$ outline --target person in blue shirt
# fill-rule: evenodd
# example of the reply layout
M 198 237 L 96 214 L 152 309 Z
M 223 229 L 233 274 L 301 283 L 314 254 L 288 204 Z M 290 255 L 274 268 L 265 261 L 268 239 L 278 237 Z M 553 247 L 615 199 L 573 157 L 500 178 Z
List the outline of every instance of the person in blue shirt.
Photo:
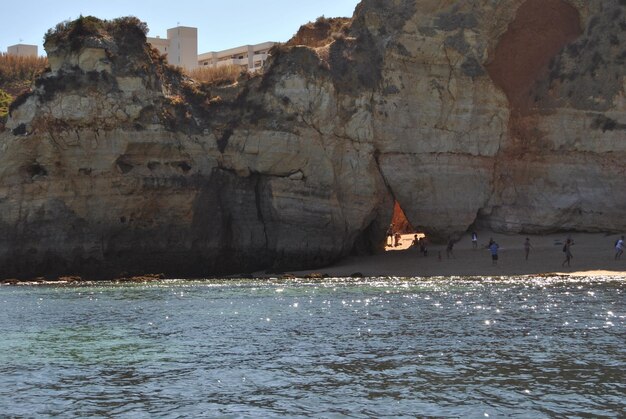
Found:
M 496 242 L 492 240 L 490 243 L 489 248 L 490 251 L 492 256 L 492 266 L 496 266 L 498 262 L 498 254 L 499 246 Z
M 624 252 L 624 236 L 620 236 L 622 237 L 616 241 L 615 246 L 616 253 L 615 256 L 615 260 L 619 260 Z

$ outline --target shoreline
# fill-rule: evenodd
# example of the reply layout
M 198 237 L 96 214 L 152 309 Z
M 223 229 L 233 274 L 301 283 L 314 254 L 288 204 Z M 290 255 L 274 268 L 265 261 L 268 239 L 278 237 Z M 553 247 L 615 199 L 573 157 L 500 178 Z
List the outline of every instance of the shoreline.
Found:
M 465 280 L 481 278 L 491 280 L 509 278 L 523 279 L 532 278 L 587 278 L 613 280 L 626 279 L 626 271 L 596 271 L 552 272 L 518 275 L 454 275 L 414 276 L 400 276 L 392 275 L 370 276 L 365 275 L 361 276 L 337 275 L 332 275 L 317 271 L 301 271 L 310 273 L 275 275 L 265 275 L 253 276 L 237 275 L 225 277 L 203 278 L 166 278 L 158 279 L 142 276 L 127 279 L 97 280 L 83 279 L 68 281 L 62 279 L 52 280 L 6 280 L 0 281 L 0 287 L 31 286 L 84 286 L 100 284 L 116 285 L 129 284 L 147 284 L 157 282 L 184 282 L 188 281 L 207 282 L 218 280 L 226 281 L 251 280 L 266 281 L 298 279 L 322 280 L 327 279 L 378 279 L 387 278 L 432 280 L 444 278 L 451 278 L 461 280 Z
M 400 278 L 475 277 L 524 277 L 543 276 L 586 277 L 605 277 L 626 278 L 626 254 L 619 260 L 615 260 L 614 240 L 621 235 L 597 233 L 573 233 L 569 235 L 574 241 L 572 249 L 573 257 L 570 268 L 561 266 L 564 259 L 562 245 L 568 235 L 561 234 L 539 235 L 510 235 L 478 231 L 478 249 L 473 249 L 470 234 L 463 235 L 453 248 L 453 257 L 446 257 L 446 245 L 429 245 L 428 257 L 421 255 L 418 250 L 410 245 L 412 235 L 404 235 L 400 249 L 367 256 L 351 256 L 325 268 L 285 272 L 280 274 L 268 274 L 264 272 L 203 278 L 169 278 L 162 274 L 151 274 L 103 280 L 92 280 L 74 276 L 67 276 L 54 279 L 34 278 L 27 280 L 8 279 L 0 280 L 0 286 L 13 285 L 77 285 L 89 283 L 143 283 L 167 280 L 230 280 L 242 279 L 259 280 L 305 278 L 311 279 L 334 278 L 375 278 L 396 277 Z M 500 245 L 498 265 L 493 266 L 490 253 L 486 246 L 491 237 Z M 527 236 L 532 246 L 528 261 L 525 260 L 523 244 Z

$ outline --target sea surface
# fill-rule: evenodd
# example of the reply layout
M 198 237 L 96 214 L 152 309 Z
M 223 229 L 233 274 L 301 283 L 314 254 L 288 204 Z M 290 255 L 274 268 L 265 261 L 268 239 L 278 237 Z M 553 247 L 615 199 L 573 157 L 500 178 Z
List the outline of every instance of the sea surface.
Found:
M 304 280 L 169 281 L 141 284 L 92 283 L 75 286 L 0 286 L 0 417 L 354 417 L 624 417 L 626 410 L 626 278 L 459 278 L 409 279 L 389 278 Z

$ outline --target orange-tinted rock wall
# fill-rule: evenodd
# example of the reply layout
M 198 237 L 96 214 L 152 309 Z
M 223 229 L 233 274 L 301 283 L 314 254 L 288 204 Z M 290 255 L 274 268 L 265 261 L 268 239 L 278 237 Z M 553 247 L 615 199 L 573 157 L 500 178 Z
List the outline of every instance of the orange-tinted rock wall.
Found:
M 536 82 L 547 74 L 549 63 L 562 48 L 575 39 L 583 32 L 580 26 L 580 15 L 577 9 L 562 0 L 527 0 L 519 8 L 514 20 L 509 24 L 508 29 L 500 38 L 490 63 L 486 67 L 492 80 L 505 92 L 513 109 L 522 113 L 528 113 L 533 107 L 533 97 L 531 97 L 531 88 Z

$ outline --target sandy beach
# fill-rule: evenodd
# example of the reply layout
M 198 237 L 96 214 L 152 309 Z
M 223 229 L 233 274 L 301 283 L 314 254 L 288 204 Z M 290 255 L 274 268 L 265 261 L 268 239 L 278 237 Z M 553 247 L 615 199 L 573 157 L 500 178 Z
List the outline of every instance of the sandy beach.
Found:
M 367 276 L 427 277 L 440 276 L 505 276 L 551 274 L 598 276 L 615 276 L 626 277 L 626 254 L 619 260 L 614 260 L 615 252 L 614 244 L 619 235 L 581 233 L 545 235 L 538 236 L 528 235 L 507 235 L 478 230 L 478 249 L 473 249 L 470 234 L 465 235 L 454 245 L 452 257 L 446 257 L 446 245 L 429 245 L 427 257 L 420 254 L 418 249 L 410 246 L 412 235 L 403 236 L 399 250 L 368 256 L 350 257 L 328 268 L 293 273 L 298 276 L 315 273 L 344 277 L 358 273 Z M 562 266 L 565 256 L 562 245 L 568 236 L 573 240 L 571 266 Z M 497 265 L 493 267 L 490 251 L 486 248 L 491 237 L 499 244 L 499 259 Z M 532 246 L 528 261 L 525 260 L 524 243 L 527 236 Z

